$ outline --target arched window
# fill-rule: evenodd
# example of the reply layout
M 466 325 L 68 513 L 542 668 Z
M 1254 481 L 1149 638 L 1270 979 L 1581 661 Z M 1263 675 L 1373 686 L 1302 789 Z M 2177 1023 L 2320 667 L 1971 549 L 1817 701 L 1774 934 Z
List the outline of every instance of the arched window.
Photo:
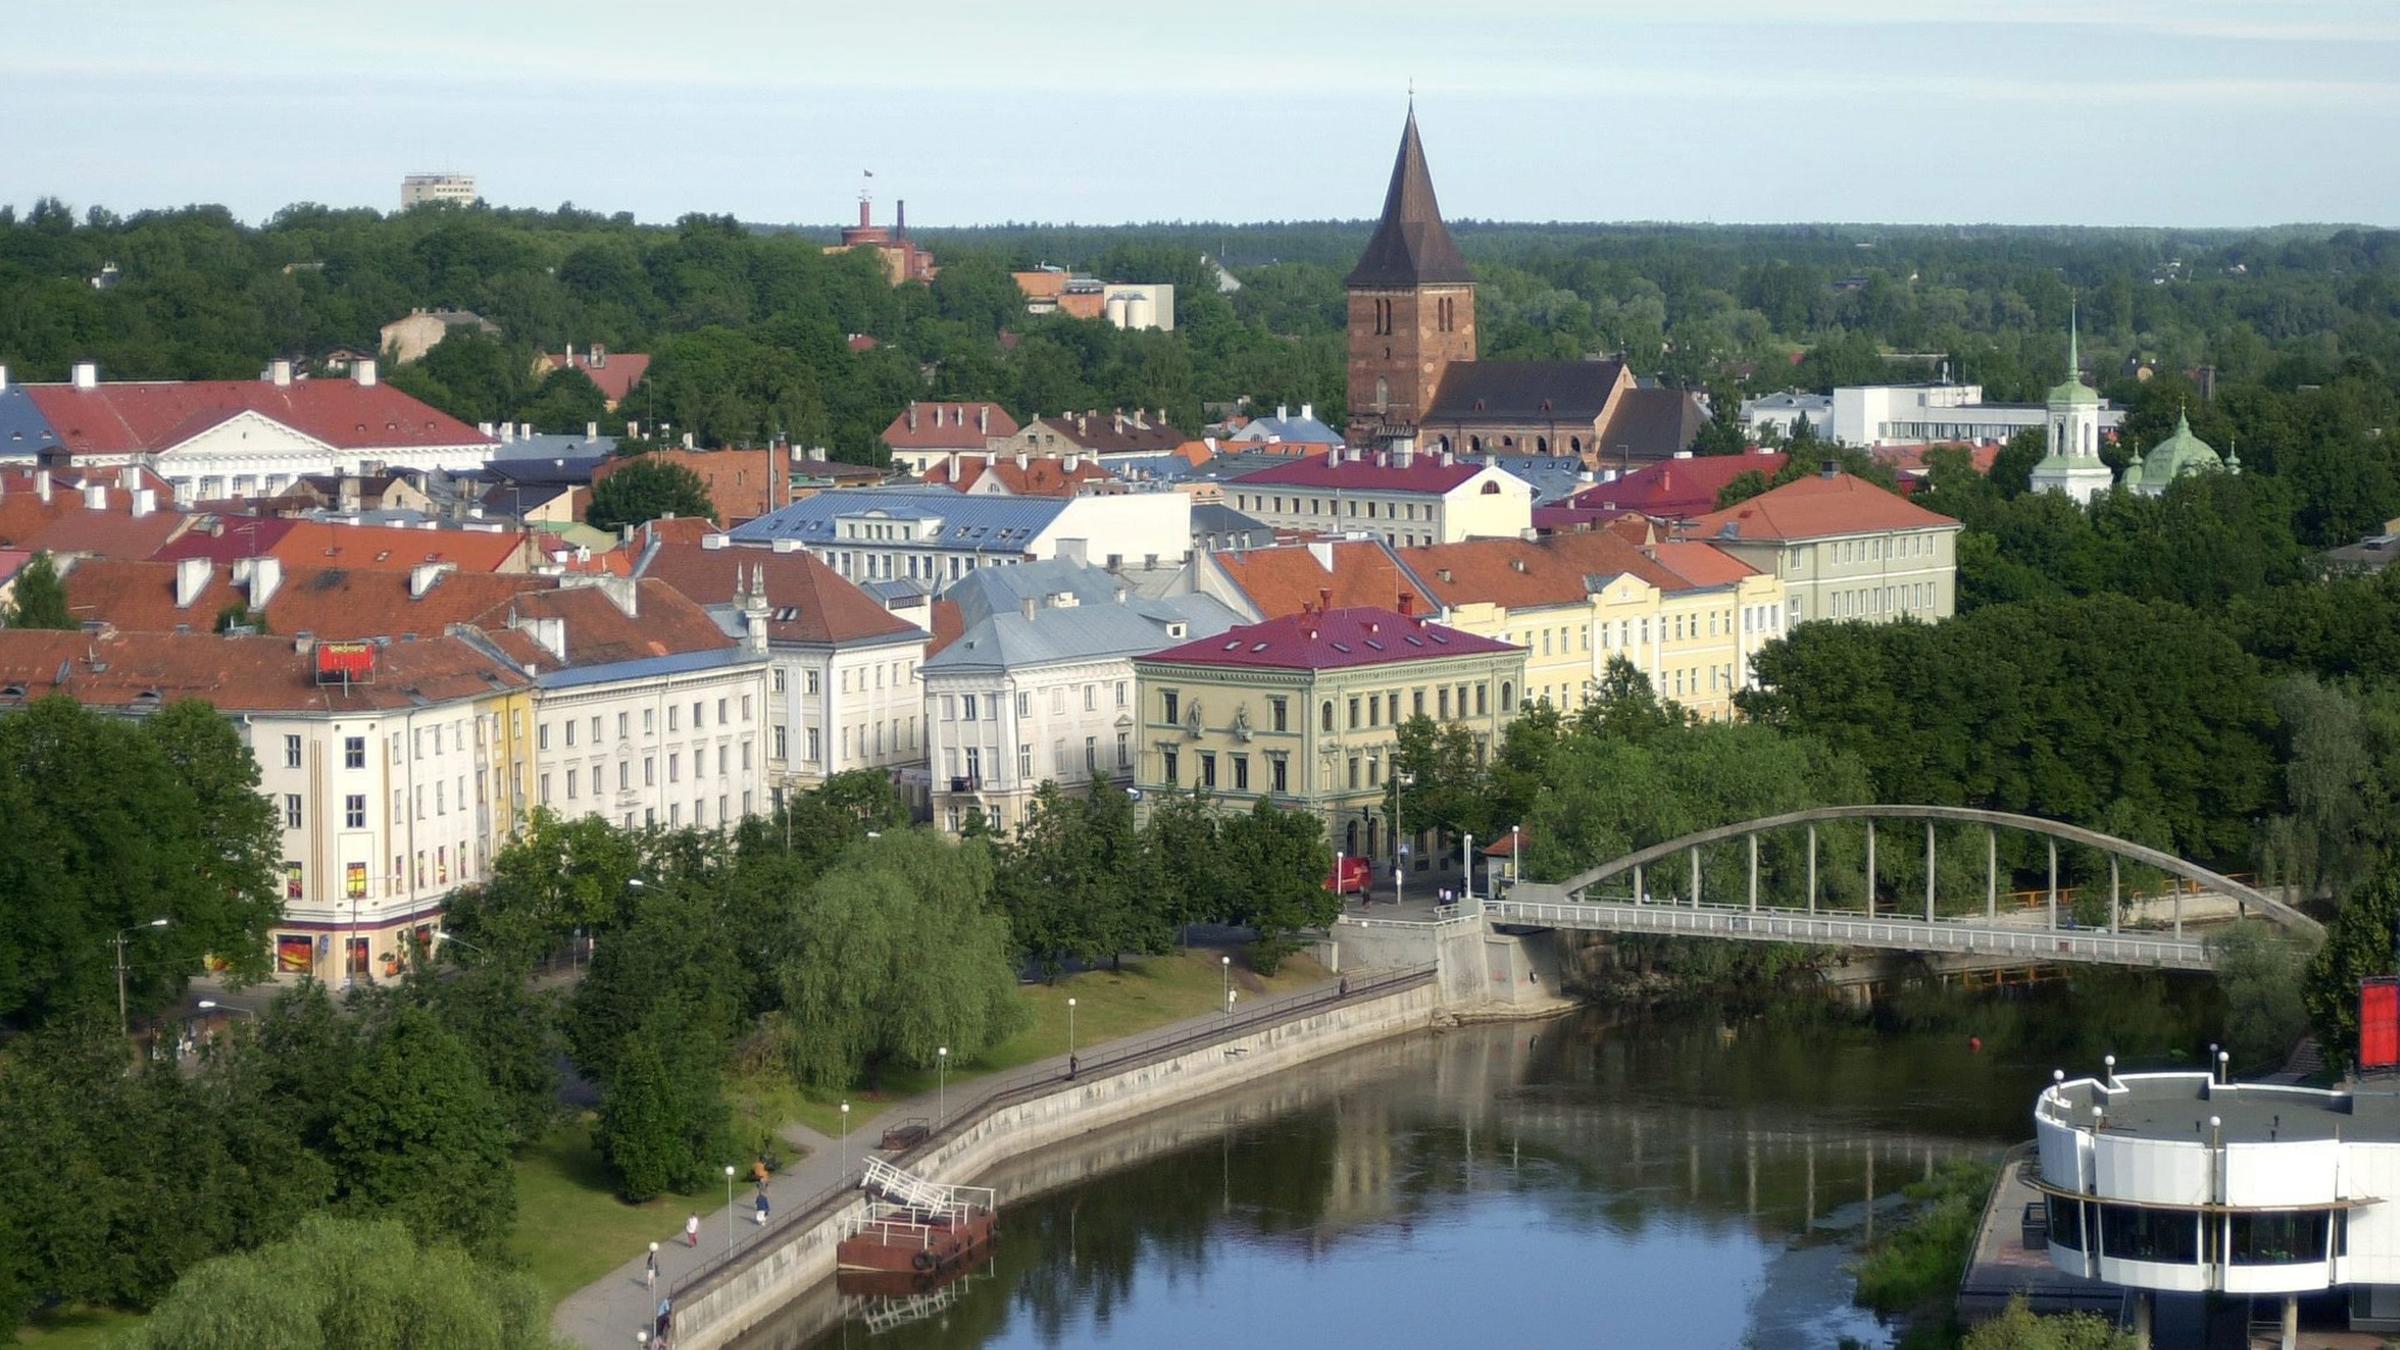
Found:
M 1481 495 L 1499 495 L 1501 491 L 1498 481 L 1487 481 L 1481 489 Z
M 1335 730 L 1335 712 L 1334 703 L 1328 699 L 1321 706 L 1320 726 L 1322 732 L 1331 733 Z
M 1388 407 L 1390 395 L 1388 379 L 1380 376 L 1376 379 L 1374 406 L 1377 411 L 1383 411 Z
M 1549 446 L 1546 437 L 1536 437 L 1536 452 L 1542 454 L 1547 454 L 1549 451 Z
M 1570 440 L 1570 453 L 1580 456 L 1582 452 L 1582 445 L 1579 437 L 1572 437 Z
M 1470 436 L 1470 449 L 1471 453 L 1481 453 L 1483 449 L 1483 444 L 1479 435 L 1477 436 Z
M 1513 689 L 1513 682 L 1503 681 L 1500 690 L 1500 711 L 1504 714 L 1510 713 L 1513 709 L 1514 694 Z

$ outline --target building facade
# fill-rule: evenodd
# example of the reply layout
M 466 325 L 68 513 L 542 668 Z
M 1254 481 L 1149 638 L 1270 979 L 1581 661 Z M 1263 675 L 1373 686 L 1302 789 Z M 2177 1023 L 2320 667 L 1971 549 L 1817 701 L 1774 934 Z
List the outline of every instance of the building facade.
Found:
M 1273 528 L 1336 534 L 1364 531 L 1398 547 L 1454 542 L 1479 537 L 1517 537 L 1531 527 L 1532 489 L 1525 481 L 1490 465 L 1474 463 L 1447 452 L 1419 453 L 1404 442 L 1392 450 L 1347 449 L 1261 469 L 1226 483 L 1226 498 L 1235 509 Z
M 1396 855 L 1386 807 L 1387 782 L 1399 727 L 1413 715 L 1467 727 L 1489 751 L 1518 707 L 1526 679 L 1523 650 L 1391 609 L 1359 607 L 1309 611 L 1225 631 L 1149 654 L 1133 662 L 1138 686 L 1138 787 L 1145 794 L 1202 790 L 1234 810 L 1246 810 L 1260 796 L 1319 817 L 1334 850 L 1388 864 Z M 1420 867 L 1431 863 L 1430 840 L 1417 839 L 1409 851 Z
M 928 472 L 934 465 L 956 454 L 986 454 L 993 445 L 1004 443 L 1021 429 L 1003 406 L 992 402 L 956 402 L 912 401 L 884 430 L 882 439 L 891 452 L 894 469 L 914 476 Z
M 1692 519 L 1685 538 L 1710 544 L 1754 568 L 1775 574 L 1784 588 L 1784 628 L 1823 619 L 1887 622 L 1907 618 L 1933 623 L 1955 614 L 1958 521 L 1933 513 L 1855 477 L 1830 470 L 1815 477 L 1799 479 L 1729 508 Z
M 470 174 L 447 172 L 409 174 L 404 176 L 401 187 L 400 208 L 403 212 L 425 204 L 448 204 L 462 207 L 472 205 L 477 199 L 476 178 Z
M 817 555 L 842 576 L 860 584 L 908 579 L 937 594 L 975 571 L 1057 556 L 1114 566 L 1156 568 L 1161 561 L 1180 562 L 1191 548 L 1191 497 L 1175 492 L 1122 493 L 1061 498 L 959 493 L 938 485 L 825 492 L 729 531 L 736 545 L 769 545 L 787 539 Z

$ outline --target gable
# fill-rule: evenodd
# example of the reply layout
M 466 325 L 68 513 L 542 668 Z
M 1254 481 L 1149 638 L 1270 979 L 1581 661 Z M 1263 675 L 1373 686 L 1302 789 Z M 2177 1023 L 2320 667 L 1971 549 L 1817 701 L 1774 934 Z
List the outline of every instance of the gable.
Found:
M 205 425 L 158 449 L 161 457 L 288 453 L 331 455 L 337 453 L 336 447 L 254 410 L 244 410 Z

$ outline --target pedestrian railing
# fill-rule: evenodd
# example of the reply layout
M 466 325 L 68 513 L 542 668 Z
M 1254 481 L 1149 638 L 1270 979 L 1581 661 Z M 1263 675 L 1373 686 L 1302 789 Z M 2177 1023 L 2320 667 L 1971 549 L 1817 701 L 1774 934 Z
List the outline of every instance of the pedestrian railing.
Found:
M 960 1107 L 936 1124 L 930 1137 L 889 1160 L 862 1158 L 858 1167 L 764 1226 L 753 1230 L 673 1283 L 670 1296 L 679 1308 L 708 1293 L 744 1266 L 750 1255 L 793 1231 L 823 1223 L 859 1194 L 859 1181 L 871 1163 L 890 1167 L 918 1160 L 981 1123 L 998 1110 L 1057 1092 L 1076 1080 L 1113 1075 L 1178 1056 L 1330 1008 L 1387 995 L 1429 983 L 1436 978 L 1436 965 L 1426 964 L 1344 979 L 1335 985 L 1260 1003 L 1202 1026 L 1185 1025 L 1134 1040 L 1112 1043 L 1066 1068 L 1047 1066 L 1012 1074 L 963 1099 Z

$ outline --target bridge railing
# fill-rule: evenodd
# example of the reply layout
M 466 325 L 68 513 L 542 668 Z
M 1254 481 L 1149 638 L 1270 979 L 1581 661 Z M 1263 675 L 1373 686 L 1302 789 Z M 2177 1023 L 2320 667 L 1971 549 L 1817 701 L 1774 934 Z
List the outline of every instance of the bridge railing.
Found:
M 1780 909 L 1596 902 L 1548 902 L 1510 899 L 1489 902 L 1486 914 L 1495 921 L 1547 927 L 1885 948 L 1977 955 L 2019 956 L 2035 960 L 2071 959 L 2188 969 L 2207 969 L 2214 964 L 2205 942 L 2089 929 L 2033 930 L 1983 925 L 1955 920 L 1926 920 Z

